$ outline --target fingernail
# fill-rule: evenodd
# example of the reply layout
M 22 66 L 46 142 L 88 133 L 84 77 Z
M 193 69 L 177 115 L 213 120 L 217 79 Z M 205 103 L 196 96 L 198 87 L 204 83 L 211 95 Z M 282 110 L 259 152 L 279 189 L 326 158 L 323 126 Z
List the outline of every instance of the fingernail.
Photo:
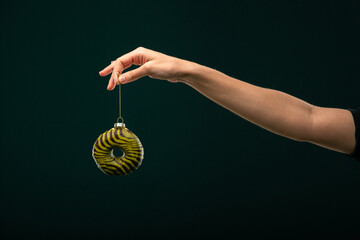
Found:
M 119 79 L 118 81 L 119 77 L 119 73 L 116 72 L 115 75 L 114 80 L 114 82 L 117 86 Z
M 124 83 L 125 81 L 125 76 L 123 75 L 122 74 L 119 78 L 120 83 Z

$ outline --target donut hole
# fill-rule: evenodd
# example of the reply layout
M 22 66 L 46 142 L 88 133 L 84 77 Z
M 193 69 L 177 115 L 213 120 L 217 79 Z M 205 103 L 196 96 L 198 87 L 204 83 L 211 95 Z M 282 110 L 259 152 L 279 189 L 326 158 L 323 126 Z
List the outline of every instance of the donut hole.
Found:
M 124 154 L 124 152 L 119 148 L 114 148 L 113 151 L 114 156 L 118 157 L 122 157 Z

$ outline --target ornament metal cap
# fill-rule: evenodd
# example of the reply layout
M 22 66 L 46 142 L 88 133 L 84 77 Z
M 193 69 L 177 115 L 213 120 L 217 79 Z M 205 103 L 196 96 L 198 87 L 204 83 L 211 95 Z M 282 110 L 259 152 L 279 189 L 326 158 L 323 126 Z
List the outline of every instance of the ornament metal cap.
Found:
M 125 128 L 125 123 L 120 123 L 118 122 L 114 124 L 114 128 L 118 129 L 119 128 Z

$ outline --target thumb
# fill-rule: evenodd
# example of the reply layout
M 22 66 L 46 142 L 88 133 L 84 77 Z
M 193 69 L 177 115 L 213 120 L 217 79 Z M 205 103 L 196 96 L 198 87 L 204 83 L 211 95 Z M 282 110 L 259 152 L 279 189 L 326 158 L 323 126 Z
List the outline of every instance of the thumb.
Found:
M 145 64 L 135 69 L 122 74 L 119 78 L 120 83 L 123 84 L 127 83 L 132 82 L 140 78 L 148 75 L 147 65 Z

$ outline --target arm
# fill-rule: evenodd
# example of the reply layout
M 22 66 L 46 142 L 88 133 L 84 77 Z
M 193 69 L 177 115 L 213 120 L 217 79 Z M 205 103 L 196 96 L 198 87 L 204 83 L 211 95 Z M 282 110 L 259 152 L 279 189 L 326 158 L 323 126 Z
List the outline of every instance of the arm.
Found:
M 192 87 L 210 99 L 245 119 L 267 130 L 294 140 L 309 142 L 333 150 L 348 154 L 352 152 L 355 147 L 355 128 L 352 116 L 348 110 L 340 109 L 316 107 L 297 98 L 282 92 L 253 85 L 233 78 L 213 69 L 191 62 L 175 58 L 143 48 L 139 48 L 119 58 L 102 71 L 100 75 L 104 76 L 112 72 L 108 87 L 110 91 L 118 84 L 128 83 L 146 75 L 154 78 L 163 79 L 173 82 L 182 82 Z M 123 70 L 133 64 L 141 66 L 137 69 L 121 74 Z
M 257 125 L 270 131 L 294 140 L 310 142 L 326 148 L 345 153 L 351 153 L 355 146 L 355 128 L 353 118 L 349 110 L 317 107 L 285 93 L 278 91 L 255 86 L 225 75 L 215 70 L 201 66 L 195 66 L 190 75 L 185 78 L 185 82 L 209 98 L 226 108 L 247 120 Z

